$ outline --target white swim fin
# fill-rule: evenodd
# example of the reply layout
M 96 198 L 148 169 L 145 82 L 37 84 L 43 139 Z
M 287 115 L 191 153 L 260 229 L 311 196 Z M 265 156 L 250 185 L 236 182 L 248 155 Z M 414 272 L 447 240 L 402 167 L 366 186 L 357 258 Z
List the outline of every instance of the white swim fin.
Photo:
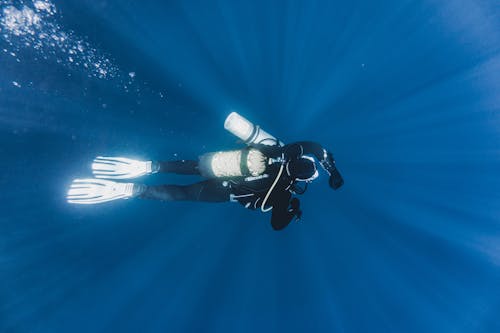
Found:
M 96 204 L 121 199 L 127 199 L 141 194 L 144 190 L 145 185 L 130 183 L 120 183 L 108 180 L 88 178 L 90 179 L 75 179 L 72 184 L 67 194 L 67 200 L 69 203 L 80 204 Z
M 156 165 L 151 161 L 143 161 L 120 157 L 109 157 L 97 156 L 92 164 L 92 168 L 95 178 L 122 179 L 128 179 L 135 178 L 158 172 Z

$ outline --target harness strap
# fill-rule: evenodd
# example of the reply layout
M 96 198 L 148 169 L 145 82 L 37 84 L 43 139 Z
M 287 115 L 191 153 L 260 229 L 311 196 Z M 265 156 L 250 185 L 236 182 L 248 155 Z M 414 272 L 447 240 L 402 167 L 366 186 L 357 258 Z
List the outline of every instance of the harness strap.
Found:
M 241 172 L 243 175 L 247 175 L 251 173 L 250 172 L 248 166 L 248 161 L 249 149 L 243 149 L 241 153 L 240 168 Z

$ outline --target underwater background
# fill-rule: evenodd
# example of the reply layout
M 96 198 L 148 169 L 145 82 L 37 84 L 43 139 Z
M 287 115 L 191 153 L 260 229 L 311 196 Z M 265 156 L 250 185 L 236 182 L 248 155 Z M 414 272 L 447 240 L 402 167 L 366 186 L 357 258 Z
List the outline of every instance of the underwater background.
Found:
M 497 0 L 274 1 L 190 1 L 0 0 L 0 332 L 500 332 L 500 4 Z M 66 192 L 73 178 L 91 176 L 90 163 L 97 155 L 122 156 L 144 159 L 192 159 L 205 152 L 242 147 L 238 140 L 223 129 L 223 120 L 233 110 L 239 112 L 285 142 L 313 139 L 332 151 L 346 183 L 342 189 L 332 192 L 323 173 L 302 198 L 303 219 L 280 232 L 272 231 L 268 215 L 231 203 L 219 204 L 125 200 L 84 207 L 66 203 Z M 197 182 L 197 177 L 155 175 L 139 179 L 146 184 Z

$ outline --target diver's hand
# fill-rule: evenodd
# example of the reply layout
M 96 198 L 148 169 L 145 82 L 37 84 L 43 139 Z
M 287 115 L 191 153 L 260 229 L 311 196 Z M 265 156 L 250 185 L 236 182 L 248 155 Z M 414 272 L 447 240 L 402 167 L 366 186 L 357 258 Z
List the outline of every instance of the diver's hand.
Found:
M 296 220 L 300 220 L 302 216 L 302 212 L 300 209 L 300 202 L 298 198 L 292 198 L 290 202 L 290 206 L 289 211 L 290 212 L 294 214 Z
M 320 163 L 324 170 L 329 174 L 331 174 L 332 170 L 335 169 L 335 161 L 333 157 L 332 153 L 328 152 L 325 149 L 324 153 L 324 157 L 321 161 L 320 159 Z
M 332 153 L 328 152 L 325 149 L 324 154 L 324 159 L 320 161 L 320 163 L 323 168 L 329 175 L 329 185 L 332 189 L 336 190 L 341 187 L 344 183 L 344 181 L 338 170 L 335 165 L 335 161 L 333 157 Z
M 341 187 L 344 183 L 344 181 L 338 170 L 335 168 L 330 171 L 329 184 L 329 185 L 332 189 L 336 190 Z
M 143 161 L 120 157 L 109 157 L 97 156 L 92 164 L 92 168 L 95 178 L 122 179 L 130 179 L 157 172 L 157 165 L 151 161 Z

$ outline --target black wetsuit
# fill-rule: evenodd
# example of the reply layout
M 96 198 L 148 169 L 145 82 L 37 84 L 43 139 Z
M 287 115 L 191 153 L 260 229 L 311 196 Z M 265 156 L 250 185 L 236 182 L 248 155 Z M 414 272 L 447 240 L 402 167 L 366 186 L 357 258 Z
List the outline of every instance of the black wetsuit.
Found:
M 268 158 L 277 159 L 281 161 L 267 166 L 264 174 L 256 177 L 240 177 L 208 179 L 191 185 L 169 185 L 147 186 L 140 196 L 142 198 L 170 201 L 237 202 L 250 209 L 265 209 L 272 208 L 271 226 L 276 230 L 280 230 L 286 227 L 295 216 L 300 217 L 301 213 L 298 198 L 292 198 L 292 194 L 296 194 L 295 187 L 296 180 L 289 176 L 286 171 L 282 169 L 279 179 L 277 177 L 283 162 L 308 154 L 315 156 L 318 161 L 322 161 L 325 157 L 327 152 L 321 145 L 313 142 L 298 142 L 284 146 L 251 145 L 248 146 L 259 150 Z M 160 172 L 172 173 L 188 175 L 201 175 L 198 166 L 198 161 L 186 160 L 177 161 L 158 162 Z M 276 180 L 276 183 L 270 193 L 268 192 Z M 267 202 L 262 206 L 267 194 Z

